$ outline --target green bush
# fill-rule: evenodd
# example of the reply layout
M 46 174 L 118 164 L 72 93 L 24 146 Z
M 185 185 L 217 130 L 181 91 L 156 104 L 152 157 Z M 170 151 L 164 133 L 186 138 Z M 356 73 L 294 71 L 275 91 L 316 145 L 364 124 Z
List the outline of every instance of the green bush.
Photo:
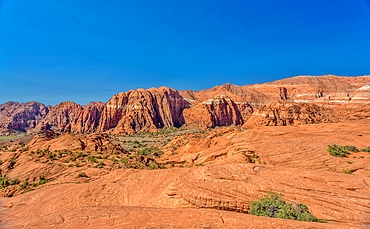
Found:
M 85 172 L 82 172 L 78 174 L 78 177 L 88 177 Z
M 349 153 L 350 155 L 350 149 L 349 151 L 346 147 L 337 145 L 335 144 L 332 145 L 328 145 L 327 153 L 328 151 L 330 154 L 330 155 L 338 157 L 347 157 Z
M 37 185 L 42 185 L 47 183 L 50 181 L 44 176 L 46 175 L 40 175 L 39 177 L 39 181 Z
M 10 184 L 7 178 L 0 175 L 0 186 L 1 188 L 5 188 L 10 185 Z
M 352 174 L 353 172 L 349 169 L 342 169 L 342 173 L 348 174 Z
M 358 148 L 355 146 L 344 146 L 344 148 L 351 152 L 359 152 Z
M 141 155 L 149 156 L 153 156 L 158 158 L 163 155 L 163 152 L 161 151 L 156 147 L 149 147 L 145 148 L 139 151 L 138 154 Z
M 18 189 L 21 190 L 21 189 L 25 189 L 28 185 L 28 181 L 24 181 L 19 187 Z
M 251 207 L 248 213 L 254 215 L 261 216 L 265 216 L 275 218 L 279 218 L 295 220 L 301 221 L 318 222 L 326 222 L 317 218 L 310 213 L 308 207 L 302 203 L 294 204 L 287 203 L 283 200 L 281 195 L 269 191 L 269 194 L 261 198 L 260 200 L 251 202 Z
M 97 159 L 93 156 L 88 156 L 88 161 L 89 159 L 90 163 L 98 163 Z
M 14 179 L 9 182 L 10 185 L 15 185 L 20 183 L 20 180 L 17 178 Z
M 128 158 L 122 158 L 121 161 L 125 166 L 127 166 L 129 162 Z
M 366 148 L 361 149 L 362 152 L 369 152 L 370 154 L 370 146 L 369 146 Z

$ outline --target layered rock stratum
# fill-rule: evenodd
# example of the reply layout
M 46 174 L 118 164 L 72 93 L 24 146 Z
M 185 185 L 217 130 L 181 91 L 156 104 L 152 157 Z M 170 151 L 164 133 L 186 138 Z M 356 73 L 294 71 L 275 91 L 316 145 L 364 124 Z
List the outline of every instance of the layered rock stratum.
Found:
M 277 104 L 276 101 L 284 101 L 297 104 L 288 109 L 287 112 L 292 111 L 296 117 L 297 106 L 308 107 L 303 103 L 313 103 L 321 107 L 333 110 L 338 119 L 358 118 L 351 113 L 354 110 L 363 111 L 362 117 L 369 111 L 370 97 L 370 76 L 352 77 L 341 77 L 330 75 L 325 76 L 300 76 L 279 80 L 269 83 L 240 86 L 227 84 L 200 91 L 193 91 L 189 90 L 179 91 L 165 87 L 157 88 L 131 90 L 127 92 L 118 93 L 105 103 L 97 102 L 82 106 L 73 102 L 63 102 L 53 107 L 34 102 L 22 103 L 9 102 L 0 106 L 0 130 L 4 135 L 13 132 L 35 132 L 46 126 L 61 132 L 74 133 L 112 132 L 118 134 L 130 134 L 142 131 L 148 131 L 155 132 L 164 127 L 173 127 L 190 126 L 204 128 L 213 128 L 217 126 L 242 125 L 251 117 L 255 119 L 260 116 L 258 123 L 269 125 L 277 121 L 262 120 L 261 117 L 266 114 L 267 109 L 273 109 L 270 104 Z M 294 123 L 312 123 L 302 121 L 302 117 L 295 119 Z M 283 106 L 279 105 L 281 109 L 286 109 L 288 105 Z M 320 120 L 325 122 L 328 118 Z M 314 111 L 319 109 L 312 107 Z M 265 110 L 261 114 L 261 109 Z
M 9 102 L 0 105 L 0 134 L 7 134 L 13 132 L 20 131 L 18 132 L 23 132 L 30 128 L 35 128 L 38 123 L 45 118 L 49 111 L 48 107 L 41 103 L 35 102 L 20 103 L 16 102 Z
M 155 131 L 166 126 L 181 127 L 184 123 L 184 118 L 182 112 L 189 104 L 180 95 L 178 91 L 165 87 L 160 88 L 152 88 L 147 90 L 141 89 L 129 91 L 125 93 L 120 93 L 115 95 L 105 104 L 98 130 L 101 131 L 105 131 L 113 128 L 113 133 L 132 133 L 140 131 Z

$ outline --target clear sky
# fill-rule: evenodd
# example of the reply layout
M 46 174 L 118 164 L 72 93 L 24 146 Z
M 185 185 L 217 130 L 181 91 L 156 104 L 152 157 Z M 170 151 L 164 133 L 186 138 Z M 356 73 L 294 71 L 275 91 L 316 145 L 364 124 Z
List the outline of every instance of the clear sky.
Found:
M 364 0 L 175 0 L 0 0 L 0 104 L 10 100 L 21 102 L 34 100 L 52 105 L 68 100 L 83 104 L 93 101 L 106 102 L 113 94 L 131 89 L 157 87 L 164 85 L 181 90 L 186 89 L 200 90 L 223 84 L 227 82 L 240 85 L 266 82 L 298 75 L 318 75 L 329 74 L 354 76 L 370 74 L 370 1 Z

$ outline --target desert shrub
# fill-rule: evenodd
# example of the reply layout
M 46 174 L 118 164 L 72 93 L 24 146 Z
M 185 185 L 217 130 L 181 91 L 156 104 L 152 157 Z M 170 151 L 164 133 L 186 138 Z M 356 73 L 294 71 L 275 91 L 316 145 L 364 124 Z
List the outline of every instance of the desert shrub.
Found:
M 270 192 L 265 196 L 260 199 L 261 200 L 251 202 L 251 207 L 248 213 L 254 215 L 261 216 L 265 216 L 275 218 L 279 218 L 295 220 L 303 221 L 316 222 L 326 222 L 317 218 L 310 213 L 308 207 L 301 203 L 296 204 L 292 204 L 288 203 L 283 200 L 281 195 L 271 192 Z
M 355 146 L 350 146 L 346 145 L 348 146 L 344 146 L 345 149 L 351 152 L 359 152 L 358 148 Z
M 346 147 L 337 145 L 335 144 L 331 145 L 328 145 L 327 153 L 328 151 L 330 154 L 330 155 L 338 157 L 347 157 L 350 152 Z
M 10 169 L 14 168 L 14 166 L 16 162 L 16 158 L 12 158 L 10 159 L 10 163 L 9 167 Z
M 40 175 L 39 178 L 39 183 L 38 181 L 37 185 L 42 185 L 47 183 L 50 181 L 44 176 L 46 175 Z
M 112 158 L 111 159 L 113 163 L 113 164 L 117 164 L 118 162 L 118 160 L 114 157 Z
M 361 149 L 362 152 L 369 152 L 370 154 L 370 146 L 369 146 L 366 148 Z
M 20 190 L 23 189 L 27 188 L 28 184 L 28 181 L 24 181 L 19 187 L 18 189 Z
M 149 166 L 149 169 L 153 170 L 157 169 L 157 166 L 154 164 L 149 164 L 148 168 Z
M 163 155 L 163 152 L 161 151 L 156 147 L 147 147 L 143 149 L 138 152 L 139 155 L 152 156 L 157 157 L 157 158 Z
M 15 185 L 20 183 L 20 180 L 17 178 L 14 179 L 9 182 L 10 185 Z
M 90 163 L 97 163 L 98 162 L 96 158 L 93 156 L 88 156 L 88 161 L 89 159 Z
M 2 159 L 1 161 L 0 159 L 0 165 L 4 164 L 3 163 Z
M 6 188 L 10 184 L 8 180 L 4 175 L 4 177 L 0 175 L 0 187 L 2 188 Z
M 348 174 L 352 174 L 353 172 L 349 169 L 342 169 L 342 173 Z
M 102 161 L 100 161 L 97 166 L 99 168 L 103 168 L 106 164 Z
M 50 160 L 54 160 L 55 156 L 55 154 L 51 153 L 48 154 L 48 159 Z
M 82 172 L 78 174 L 78 177 L 88 177 L 85 172 Z
M 127 158 L 122 158 L 121 161 L 123 164 L 127 166 L 129 161 L 129 159 Z

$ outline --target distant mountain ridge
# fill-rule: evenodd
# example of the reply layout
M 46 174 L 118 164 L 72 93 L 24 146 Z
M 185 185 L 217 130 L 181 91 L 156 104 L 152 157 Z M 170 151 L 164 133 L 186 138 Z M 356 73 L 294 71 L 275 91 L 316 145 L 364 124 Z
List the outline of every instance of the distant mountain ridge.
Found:
M 55 106 L 49 106 L 36 102 L 29 102 L 25 103 L 9 102 L 0 105 L 0 134 L 8 134 L 14 132 L 27 132 L 37 131 L 44 128 L 51 128 L 61 132 L 78 133 L 89 133 L 110 131 L 114 133 L 129 134 L 141 131 L 156 131 L 161 128 L 166 127 L 194 126 L 204 128 L 212 128 L 217 126 L 240 125 L 246 122 L 260 105 L 265 105 L 277 101 L 288 101 L 294 103 L 313 103 L 329 107 L 341 104 L 356 105 L 364 105 L 366 110 L 370 104 L 370 76 L 348 77 L 327 75 L 325 76 L 298 76 L 261 84 L 239 86 L 227 83 L 223 85 L 199 91 L 186 90 L 180 91 L 166 87 L 133 90 L 118 93 L 105 103 L 95 102 L 82 106 L 73 102 L 63 102 Z M 266 122 L 259 120 L 259 124 Z

